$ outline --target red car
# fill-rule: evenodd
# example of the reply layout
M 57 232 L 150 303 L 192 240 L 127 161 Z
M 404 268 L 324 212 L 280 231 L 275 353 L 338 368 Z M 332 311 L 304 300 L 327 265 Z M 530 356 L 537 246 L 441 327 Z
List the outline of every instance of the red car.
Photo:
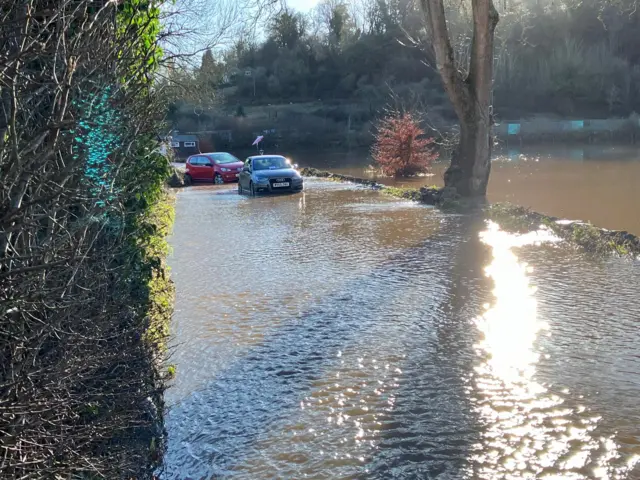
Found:
M 236 157 L 226 152 L 217 152 L 215 153 L 206 153 L 190 156 L 186 162 L 186 175 L 192 181 L 212 181 L 216 184 L 220 184 L 237 181 L 239 174 L 242 170 L 244 163 Z

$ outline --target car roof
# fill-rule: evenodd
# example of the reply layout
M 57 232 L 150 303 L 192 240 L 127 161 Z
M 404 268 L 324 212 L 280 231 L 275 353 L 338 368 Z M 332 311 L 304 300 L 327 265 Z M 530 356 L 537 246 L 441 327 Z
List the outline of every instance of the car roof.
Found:
M 285 158 L 286 160 L 286 157 L 282 155 L 278 154 L 265 154 L 263 155 L 256 155 L 248 157 L 248 159 L 270 158 L 276 157 Z
M 199 153 L 191 155 L 188 158 L 196 157 L 201 156 L 209 156 L 214 155 L 227 154 L 235 157 L 236 156 L 228 152 L 207 152 L 205 153 Z

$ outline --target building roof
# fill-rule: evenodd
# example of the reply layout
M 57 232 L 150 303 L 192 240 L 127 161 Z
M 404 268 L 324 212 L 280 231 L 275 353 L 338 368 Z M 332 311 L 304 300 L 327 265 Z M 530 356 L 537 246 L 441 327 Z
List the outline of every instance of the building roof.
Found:
M 196 135 L 184 134 L 175 134 L 177 135 L 172 135 L 172 141 L 179 142 L 198 142 L 198 138 Z

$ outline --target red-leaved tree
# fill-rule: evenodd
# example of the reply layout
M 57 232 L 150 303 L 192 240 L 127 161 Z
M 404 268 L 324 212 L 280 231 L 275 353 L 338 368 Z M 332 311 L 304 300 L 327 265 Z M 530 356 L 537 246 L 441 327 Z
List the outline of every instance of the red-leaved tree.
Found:
M 428 171 L 432 163 L 439 155 L 433 151 L 432 145 L 434 142 L 433 138 L 426 138 L 425 134 L 418 121 L 413 114 L 394 111 L 379 120 L 376 130 L 375 142 L 372 148 L 372 157 L 382 171 L 384 175 L 398 177 L 414 175 L 418 173 L 424 173 Z

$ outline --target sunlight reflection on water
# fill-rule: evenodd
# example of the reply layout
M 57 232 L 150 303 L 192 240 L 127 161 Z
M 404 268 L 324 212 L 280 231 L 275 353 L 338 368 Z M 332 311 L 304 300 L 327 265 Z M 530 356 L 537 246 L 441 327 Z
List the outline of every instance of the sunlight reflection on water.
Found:
M 558 241 L 547 229 L 523 235 L 516 235 L 501 231 L 496 223 L 489 223 L 488 229 L 480 234 L 481 240 L 492 248 L 493 258 L 485 273 L 494 281 L 494 304 L 486 307 L 485 313 L 474 322 L 484 338 L 475 346 L 484 361 L 476 370 L 477 398 L 473 399 L 479 414 L 485 421 L 485 448 L 476 457 L 481 478 L 504 479 L 582 479 L 586 478 L 613 479 L 625 479 L 640 458 L 636 456 L 624 462 L 613 439 L 597 435 L 596 431 L 600 418 L 586 408 L 552 392 L 534 379 L 540 354 L 535 342 L 539 335 L 548 328 L 547 323 L 538 317 L 535 290 L 530 284 L 528 276 L 533 269 L 518 261 L 513 248 Z
M 177 288 L 177 304 L 172 326 L 176 345 L 171 359 L 179 372 L 166 396 L 168 439 L 162 480 L 355 479 L 438 479 L 477 480 L 541 478 L 638 479 L 629 466 L 637 463 L 640 383 L 637 286 L 640 281 L 638 263 L 586 256 L 542 231 L 526 235 L 510 235 L 476 217 L 447 214 L 351 185 L 310 179 L 301 195 L 251 198 L 232 194 L 218 195 L 219 187 L 204 186 L 179 191 L 171 273 Z

